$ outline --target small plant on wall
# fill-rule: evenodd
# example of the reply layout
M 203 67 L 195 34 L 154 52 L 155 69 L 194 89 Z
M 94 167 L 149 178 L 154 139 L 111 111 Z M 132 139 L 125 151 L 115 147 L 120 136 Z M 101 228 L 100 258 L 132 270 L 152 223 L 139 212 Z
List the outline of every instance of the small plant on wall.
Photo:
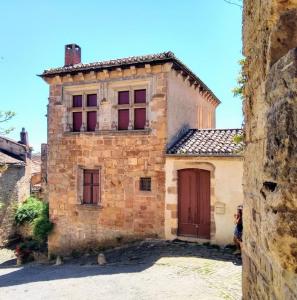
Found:
M 47 238 L 49 234 L 53 228 L 53 223 L 49 219 L 49 210 L 48 203 L 43 202 L 35 197 L 30 197 L 16 209 L 15 218 L 16 225 L 20 227 L 25 225 L 29 226 L 32 236 L 25 238 L 23 243 L 17 246 L 16 250 L 16 254 L 20 259 L 24 261 L 29 260 L 30 255 L 33 251 L 42 250 L 46 249 L 47 242 Z

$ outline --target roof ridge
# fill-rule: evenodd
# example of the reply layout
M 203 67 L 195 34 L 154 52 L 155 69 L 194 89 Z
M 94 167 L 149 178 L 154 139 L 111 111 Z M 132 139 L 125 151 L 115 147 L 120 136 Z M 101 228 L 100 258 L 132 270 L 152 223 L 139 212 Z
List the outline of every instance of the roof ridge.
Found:
M 115 58 L 107 60 L 91 62 L 92 63 L 81 63 L 77 65 L 83 64 L 81 65 L 88 64 L 95 64 L 102 63 L 102 64 L 107 62 L 121 60 L 126 60 L 134 58 L 144 57 L 148 57 L 159 56 L 164 55 L 165 57 L 172 58 L 176 58 L 173 52 L 171 51 L 163 51 L 165 52 L 151 53 L 152 54 L 136 55 L 119 58 Z
M 102 65 L 109 64 L 112 62 L 116 62 L 122 60 L 127 60 L 143 58 L 168 58 L 172 58 L 176 59 L 176 58 L 175 54 L 171 51 L 166 51 L 162 52 L 148 54 L 140 55 L 126 56 L 128 57 L 115 58 L 104 60 L 100 60 L 92 62 L 90 62 L 75 64 L 71 66 L 66 66 L 50 68 L 43 71 L 48 72 L 56 70 L 65 69 L 73 70 L 76 67 L 85 67 L 89 66 L 89 67 L 98 65 Z
M 21 146 L 25 148 L 27 148 L 27 146 L 10 138 L 0 135 L 0 139 L 3 139 L 16 144 Z

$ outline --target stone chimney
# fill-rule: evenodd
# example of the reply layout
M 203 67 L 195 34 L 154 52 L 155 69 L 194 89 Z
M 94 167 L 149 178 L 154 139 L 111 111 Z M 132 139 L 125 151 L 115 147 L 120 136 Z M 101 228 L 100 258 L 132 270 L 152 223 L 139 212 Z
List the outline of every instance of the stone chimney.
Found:
M 81 63 L 81 49 L 78 45 L 74 44 L 67 44 L 69 45 L 65 45 L 65 66 L 70 66 Z
M 29 132 L 25 131 L 25 128 L 22 128 L 22 131 L 20 133 L 20 143 L 24 145 L 29 146 L 28 133 Z

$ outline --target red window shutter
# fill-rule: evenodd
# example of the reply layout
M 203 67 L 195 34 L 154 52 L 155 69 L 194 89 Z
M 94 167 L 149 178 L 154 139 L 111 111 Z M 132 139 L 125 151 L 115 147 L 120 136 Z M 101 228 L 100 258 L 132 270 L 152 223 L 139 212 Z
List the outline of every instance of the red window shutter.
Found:
M 73 112 L 73 131 L 75 132 L 79 132 L 82 125 L 82 112 Z
M 72 99 L 73 101 L 73 107 L 82 107 L 82 95 L 74 95 Z
M 87 104 L 88 108 L 90 106 L 97 106 L 97 94 L 88 94 L 87 97 Z
M 136 108 L 138 109 L 134 109 L 134 129 L 143 129 L 145 128 L 146 118 L 146 109 L 144 108 Z
M 145 103 L 146 101 L 146 90 L 144 89 L 140 89 L 142 90 L 135 90 L 134 93 L 134 103 Z
M 87 131 L 95 131 L 97 120 L 97 112 L 95 111 L 90 111 L 88 112 L 87 113 Z
M 83 203 L 86 204 L 96 204 L 99 202 L 100 182 L 99 170 L 84 170 L 84 174 L 83 195 Z
M 118 110 L 118 129 L 121 130 L 127 130 L 129 125 L 129 109 L 120 109 L 122 110 Z
M 88 170 L 84 170 L 84 177 L 83 194 L 83 203 L 88 204 L 92 203 L 92 189 L 91 185 L 92 177 L 92 173 L 89 171 Z
M 93 197 L 92 202 L 93 204 L 97 204 L 100 200 L 99 196 L 100 180 L 99 171 L 97 170 L 96 169 L 93 173 Z
M 118 94 L 118 104 L 129 104 L 129 91 L 119 91 Z

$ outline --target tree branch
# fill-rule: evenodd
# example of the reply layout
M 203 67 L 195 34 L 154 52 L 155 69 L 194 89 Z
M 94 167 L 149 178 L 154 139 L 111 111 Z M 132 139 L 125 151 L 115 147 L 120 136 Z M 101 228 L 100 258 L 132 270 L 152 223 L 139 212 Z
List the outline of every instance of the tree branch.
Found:
M 237 6 L 241 8 L 242 8 L 242 5 L 239 4 L 228 0 L 222 0 L 225 2 L 229 4 Z

